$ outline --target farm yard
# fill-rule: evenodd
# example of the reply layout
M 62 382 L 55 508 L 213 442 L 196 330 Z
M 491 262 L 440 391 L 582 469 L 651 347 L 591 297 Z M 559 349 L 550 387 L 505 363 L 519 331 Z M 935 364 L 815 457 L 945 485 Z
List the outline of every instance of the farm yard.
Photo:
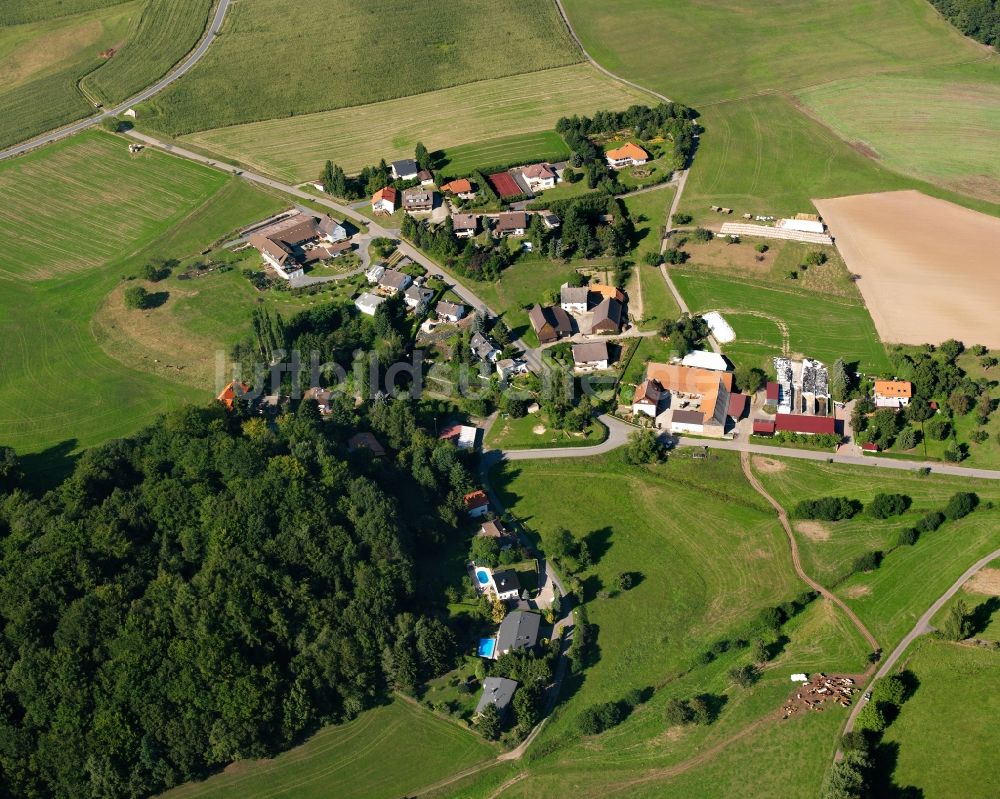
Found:
M 182 141 L 294 183 L 317 177 L 326 160 L 332 160 L 351 174 L 366 165 L 412 155 L 415 144 L 421 140 L 430 150 L 444 150 L 444 174 L 467 175 L 466 167 L 502 165 L 543 156 L 556 160 L 569 154 L 553 126 L 560 117 L 603 109 L 619 110 L 636 103 L 648 102 L 650 96 L 609 79 L 589 65 L 578 64 L 509 78 L 485 80 L 421 94 L 360 106 L 198 132 L 182 137 Z
M 139 2 L 120 3 L 101 8 L 97 2 L 75 4 L 81 13 L 66 17 L 54 3 L 48 9 L 49 16 L 33 4 L 0 3 L 0 109 L 0 148 L 25 140 L 36 134 L 88 115 L 94 109 L 75 85 L 83 76 L 106 63 L 99 54 L 120 44 L 127 36 L 131 25 L 142 9 Z
M 391 799 L 410 794 L 468 766 L 495 757 L 495 749 L 479 735 L 440 718 L 408 701 L 398 699 L 390 704 L 367 711 L 351 722 L 325 728 L 301 745 L 270 760 L 239 761 L 224 772 L 199 783 L 189 783 L 163 794 L 163 799 L 260 799 L 278 797 L 313 799 L 335 795 L 340 799 Z
M 143 7 L 125 42 L 112 57 L 83 79 L 82 88 L 106 106 L 126 99 L 152 84 L 165 74 L 195 46 L 205 29 L 214 0 L 168 0 L 164 2 L 149 1 Z
M 192 72 L 151 102 L 155 115 L 147 124 L 171 135 L 373 103 L 481 80 L 539 71 L 582 61 L 582 56 L 569 37 L 552 3 L 539 4 L 528 0 L 498 0 L 485 6 L 470 0 L 445 0 L 428 7 L 424 4 L 400 4 L 391 0 L 375 0 L 360 6 L 347 0 L 257 0 L 251 3 L 235 3 L 228 13 L 219 39 Z M 336 47 L 314 47 L 306 38 L 328 26 L 337 29 Z M 299 81 L 291 78 L 308 74 L 322 79 Z
M 885 341 L 914 344 L 937 343 L 953 338 L 1000 348 L 1000 329 L 995 311 L 1000 304 L 1000 270 L 996 270 L 997 244 L 1000 239 L 1000 220 L 911 190 L 818 200 L 816 204 L 837 240 L 851 272 L 862 276 L 857 283 L 872 314 L 876 328 Z

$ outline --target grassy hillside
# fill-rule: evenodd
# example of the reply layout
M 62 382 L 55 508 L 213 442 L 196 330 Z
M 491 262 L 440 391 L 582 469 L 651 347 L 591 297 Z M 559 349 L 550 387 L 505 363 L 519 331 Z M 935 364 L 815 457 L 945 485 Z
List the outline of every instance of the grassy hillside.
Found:
M 647 102 L 650 95 L 628 88 L 608 78 L 589 65 L 580 64 L 516 76 L 480 81 L 412 96 L 356 107 L 204 131 L 183 137 L 184 141 L 287 180 L 300 181 L 317 177 L 328 158 L 350 172 L 359 171 L 362 166 L 402 157 L 412 157 L 415 144 L 420 140 L 431 150 L 445 149 L 447 162 L 453 158 L 449 148 L 479 141 L 477 155 L 458 153 L 459 162 L 444 165 L 448 174 L 466 174 L 457 169 L 463 161 L 485 166 L 510 163 L 520 157 L 538 154 L 565 157 L 568 153 L 552 129 L 559 117 L 603 109 L 621 109 L 635 103 Z M 537 136 L 532 143 L 510 138 L 530 131 Z M 491 154 L 488 163 L 480 162 L 487 151 Z
M 302 745 L 270 760 L 240 762 L 202 783 L 191 783 L 163 794 L 164 799 L 259 799 L 285 797 L 318 799 L 334 795 L 341 799 L 393 799 L 429 785 L 455 771 L 492 757 L 495 750 L 478 735 L 434 716 L 428 711 L 398 699 L 392 704 L 365 712 L 357 719 L 346 724 L 325 728 Z
M 140 2 L 129 2 L 86 11 L 70 16 L 61 16 L 18 25 L 0 25 L 0 128 L 0 148 L 25 140 L 37 134 L 88 115 L 93 109 L 76 86 L 77 81 L 89 72 L 104 65 L 99 53 L 121 44 L 127 37 L 130 27 L 141 7 Z
M 474 0 L 445 0 L 432 4 L 402 4 L 388 0 L 377 0 L 361 5 L 343 0 L 257 0 L 251 3 L 235 3 L 228 12 L 223 34 L 193 71 L 153 102 L 161 116 L 149 122 L 160 130 L 174 134 L 365 104 L 490 78 L 513 75 L 577 62 L 582 58 L 565 31 L 553 4 L 518 0 L 500 0 L 485 5 Z
M 130 0 L 6 0 L 0 7 L 0 26 L 9 25 L 15 25 L 67 16 L 115 5 L 122 4 Z
M 164 0 L 160 2 L 148 2 L 133 25 L 127 40 L 114 57 L 84 79 L 83 88 L 106 105 L 121 101 L 151 85 L 165 74 L 193 48 L 204 32 L 214 0 Z

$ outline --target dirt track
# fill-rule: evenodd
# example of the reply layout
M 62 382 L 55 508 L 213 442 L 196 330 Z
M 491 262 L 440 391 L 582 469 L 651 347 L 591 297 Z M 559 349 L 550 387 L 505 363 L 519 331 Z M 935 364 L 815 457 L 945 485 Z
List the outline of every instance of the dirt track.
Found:
M 968 344 L 980 343 L 992 348 L 1000 346 L 1000 326 L 997 322 L 997 309 L 1000 305 L 1000 220 L 915 191 L 896 191 L 813 201 L 833 234 L 850 271 L 861 276 L 857 283 L 883 341 L 908 344 L 937 343 L 954 337 Z

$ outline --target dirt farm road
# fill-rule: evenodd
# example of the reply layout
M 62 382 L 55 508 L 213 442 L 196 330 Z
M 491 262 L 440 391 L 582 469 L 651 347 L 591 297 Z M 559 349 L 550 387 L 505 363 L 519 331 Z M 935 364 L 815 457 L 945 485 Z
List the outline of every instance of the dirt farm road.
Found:
M 231 0 L 219 0 L 214 16 L 204 34 L 196 46 L 180 64 L 155 83 L 132 97 L 110 109 L 104 110 L 97 114 L 37 136 L 0 152 L 0 160 L 19 155 L 40 146 L 69 136 L 100 123 L 103 119 L 121 114 L 129 108 L 152 97 L 187 73 L 203 57 L 218 34 Z

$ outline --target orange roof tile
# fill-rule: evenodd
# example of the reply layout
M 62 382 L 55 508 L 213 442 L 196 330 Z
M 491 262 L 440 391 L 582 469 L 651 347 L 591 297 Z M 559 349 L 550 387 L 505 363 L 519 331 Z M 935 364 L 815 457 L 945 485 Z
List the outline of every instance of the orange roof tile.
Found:
M 637 145 L 630 142 L 617 149 L 606 152 L 607 157 L 613 160 L 631 159 L 634 160 L 649 160 L 649 154 L 643 149 Z
M 908 381 L 875 380 L 875 394 L 882 397 L 905 398 L 912 398 L 912 384 Z

